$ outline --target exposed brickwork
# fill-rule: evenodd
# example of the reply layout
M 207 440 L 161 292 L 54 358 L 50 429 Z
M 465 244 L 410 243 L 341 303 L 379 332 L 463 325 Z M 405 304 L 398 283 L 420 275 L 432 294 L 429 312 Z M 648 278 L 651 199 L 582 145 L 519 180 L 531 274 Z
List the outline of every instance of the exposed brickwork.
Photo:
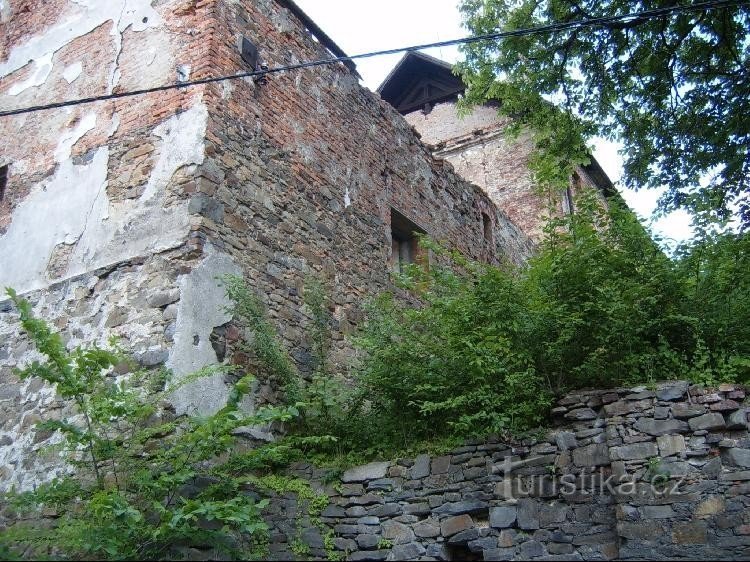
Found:
M 296 362 L 304 369 L 309 359 L 302 291 L 307 274 L 322 278 L 332 288 L 336 361 L 343 366 L 352 349 L 344 338 L 362 318 L 361 304 L 389 284 L 391 206 L 431 235 L 481 260 L 522 262 L 533 246 L 481 190 L 457 176 L 449 164 L 435 160 L 405 121 L 377 96 L 361 87 L 351 71 L 339 65 L 273 75 L 263 87 L 246 79 L 5 118 L 0 123 L 0 165 L 10 163 L 9 183 L 0 211 L 0 253 L 13 267 L 0 270 L 0 285 L 11 285 L 32 299 L 39 313 L 50 315 L 71 343 L 102 340 L 117 334 L 149 365 L 167 364 L 178 377 L 218 359 L 207 339 L 213 328 L 225 324 L 223 293 L 215 276 L 240 271 L 264 299 Z M 178 67 L 193 79 L 247 70 L 238 51 L 240 33 L 254 40 L 267 64 L 278 65 L 328 56 L 325 49 L 279 1 L 169 0 L 153 4 L 148 0 L 123 0 L 87 5 L 63 0 L 41 9 L 32 3 L 13 0 L 0 20 L 0 105 L 3 109 L 171 83 L 176 80 Z M 55 397 L 18 401 L 26 388 L 13 380 L 10 369 L 32 357 L 10 313 L 2 318 L 0 366 L 7 395 L 1 396 L 0 462 L 13 467 L 2 488 L 14 482 L 26 488 L 53 471 L 32 452 L 42 448 L 49 436 L 25 442 L 23 419 L 47 414 Z M 221 380 L 187 390 L 173 400 L 178 411 L 217 408 L 226 387 Z M 167 317 L 148 316 L 140 292 L 172 295 Z M 115 285 L 100 281 L 99 271 L 129 271 L 134 262 L 140 267 Z M 491 240 L 484 240 L 483 213 L 491 219 Z M 50 314 L 49 299 L 60 305 Z M 92 293 L 79 295 L 81 283 Z M 272 388 L 258 394 L 272 397 Z M 91 311 L 83 302 L 94 299 Z
M 454 101 L 436 104 L 428 114 L 420 110 L 407 114 L 405 118 L 421 136 L 422 141 L 431 147 L 436 157 L 446 160 L 452 164 L 459 175 L 483 188 L 498 207 L 503 210 L 519 228 L 536 242 L 542 241 L 545 219 L 551 212 L 557 215 L 567 211 L 564 201 L 567 194 L 563 192 L 551 197 L 538 193 L 529 165 L 529 159 L 533 151 L 533 143 L 527 132 L 514 139 L 508 138 L 505 129 L 509 122 L 507 118 L 501 117 L 493 105 L 480 106 L 464 117 L 459 117 Z M 580 167 L 577 172 L 582 186 L 598 189 L 585 170 Z M 575 190 L 571 194 L 575 200 Z

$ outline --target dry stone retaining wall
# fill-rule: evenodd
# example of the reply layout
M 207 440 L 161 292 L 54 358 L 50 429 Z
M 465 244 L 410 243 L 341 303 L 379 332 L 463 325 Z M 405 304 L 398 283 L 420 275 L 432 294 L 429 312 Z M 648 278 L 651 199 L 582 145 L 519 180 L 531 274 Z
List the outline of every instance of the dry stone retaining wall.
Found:
M 467 443 L 449 454 L 368 464 L 346 471 L 338 488 L 327 487 L 331 503 L 323 513 L 323 522 L 335 531 L 335 546 L 351 560 L 472 560 L 749 559 L 750 553 L 750 443 L 745 389 L 726 384 L 711 390 L 674 381 L 655 387 L 576 392 L 563 398 L 554 412 L 557 426 L 542 437 L 513 442 L 492 439 Z M 313 527 L 296 528 L 290 503 L 278 505 L 269 520 L 273 526 L 271 552 L 276 559 L 294 558 L 289 545 L 299 536 L 308 544 L 312 556 L 324 556 L 322 533 Z M 299 465 L 294 473 L 316 481 L 323 473 L 309 466 Z

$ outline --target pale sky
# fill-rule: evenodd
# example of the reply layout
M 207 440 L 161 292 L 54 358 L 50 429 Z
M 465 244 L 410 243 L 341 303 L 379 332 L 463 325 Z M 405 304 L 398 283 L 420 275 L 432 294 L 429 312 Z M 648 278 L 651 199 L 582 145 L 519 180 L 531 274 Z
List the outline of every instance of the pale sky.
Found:
M 429 43 L 463 37 L 468 34 L 460 25 L 461 18 L 457 8 L 458 0 L 379 0 L 375 2 L 362 0 L 296 0 L 298 5 L 349 55 Z M 355 61 L 365 87 L 375 90 L 403 55 L 397 54 Z M 656 233 L 666 238 L 681 241 L 689 237 L 691 232 L 687 214 L 678 212 L 655 222 L 652 227 Z M 597 139 L 594 143 L 594 155 L 612 180 L 616 184 L 621 174 L 621 160 L 617 153 L 618 145 Z M 646 190 L 635 192 L 620 189 L 624 198 L 645 224 L 650 224 L 649 220 L 659 195 L 658 191 Z M 460 55 L 456 47 L 426 50 L 426 54 L 454 63 Z

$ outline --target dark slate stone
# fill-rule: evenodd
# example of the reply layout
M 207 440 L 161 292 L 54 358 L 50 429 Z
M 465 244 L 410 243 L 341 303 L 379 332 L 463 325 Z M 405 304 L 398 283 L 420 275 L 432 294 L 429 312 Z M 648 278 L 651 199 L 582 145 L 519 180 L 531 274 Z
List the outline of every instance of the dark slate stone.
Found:
M 517 520 L 519 528 L 526 530 L 539 529 L 538 510 L 538 502 L 532 499 L 522 499 L 518 501 L 517 510 Z
M 724 453 L 729 464 L 746 468 L 750 468 L 750 449 L 736 448 L 729 448 Z
M 359 551 L 350 553 L 347 559 L 352 562 L 377 561 L 381 561 L 385 560 L 390 552 L 387 550 L 375 550 L 371 551 Z
M 658 389 L 655 396 L 660 400 L 669 401 L 679 400 L 684 396 L 688 389 L 688 383 L 685 381 L 678 381 L 664 385 Z
M 412 542 L 407 544 L 394 546 L 391 550 L 386 559 L 387 560 L 399 561 L 406 560 L 414 560 L 419 558 L 425 554 L 426 550 L 420 543 Z
M 530 540 L 525 542 L 520 545 L 519 552 L 520 557 L 527 560 L 533 558 L 543 556 L 546 554 L 545 550 L 543 546 L 540 542 L 534 540 Z
M 376 535 L 372 534 L 361 534 L 356 537 L 357 544 L 361 549 L 366 550 L 372 550 L 376 549 L 380 541 L 380 537 Z
M 437 514 L 445 514 L 452 515 L 469 514 L 488 510 L 488 505 L 485 501 L 472 500 L 464 501 L 447 503 L 432 511 Z
M 388 478 L 383 478 L 368 482 L 367 487 L 368 491 L 372 490 L 391 491 L 395 486 L 395 480 Z
M 579 408 L 566 413 L 564 417 L 567 419 L 577 421 L 584 421 L 596 419 L 598 417 L 596 412 L 590 408 Z
M 721 429 L 725 427 L 724 417 L 718 413 L 709 413 L 689 419 L 688 424 L 689 422 L 690 429 L 694 431 L 699 430 L 706 430 Z
M 575 448 L 577 445 L 576 437 L 574 433 L 566 431 L 560 431 L 555 436 L 555 441 L 558 447 L 562 451 L 566 451 Z
M 326 508 L 321 514 L 322 517 L 332 517 L 341 518 L 346 516 L 346 512 L 342 507 L 331 504 L 329 504 Z
M 501 506 L 499 507 L 495 507 L 490 510 L 490 526 L 494 528 L 511 528 L 517 517 L 517 506 Z
M 470 551 L 475 553 L 482 552 L 486 550 L 491 550 L 497 547 L 497 537 L 491 536 L 474 540 L 468 542 L 467 545 Z
M 410 474 L 411 479 L 420 479 L 429 476 L 430 472 L 430 456 L 425 454 L 416 457 L 414 461 L 414 465 L 411 467 Z
M 374 508 L 370 509 L 369 514 L 374 516 L 381 517 L 391 517 L 402 514 L 402 509 L 400 505 L 391 503 L 389 504 L 380 505 Z
M 480 538 L 480 533 L 479 529 L 473 528 L 462 531 L 451 536 L 448 540 L 448 544 L 453 545 L 459 544 L 463 544 Z
M 440 525 L 442 537 L 449 537 L 464 530 L 472 528 L 474 524 L 472 518 L 467 514 L 451 517 L 441 521 Z
M 675 419 L 656 420 L 652 418 L 643 417 L 638 419 L 634 425 L 635 429 L 643 433 L 646 433 L 652 436 L 659 436 L 674 433 L 683 433 L 688 432 L 690 428 L 687 422 Z
M 446 561 L 451 560 L 451 556 L 449 551 L 445 544 L 441 543 L 434 543 L 427 546 L 426 552 L 426 556 L 437 559 L 437 560 Z
M 744 408 L 730 414 L 727 418 L 727 429 L 748 429 L 748 413 L 750 413 L 750 409 Z
M 515 548 L 496 548 L 498 549 L 486 550 L 483 553 L 483 561 L 509 561 L 514 559 Z
M 576 466 L 583 467 L 591 467 L 608 465 L 610 462 L 607 444 L 599 443 L 577 448 L 573 450 L 573 461 Z

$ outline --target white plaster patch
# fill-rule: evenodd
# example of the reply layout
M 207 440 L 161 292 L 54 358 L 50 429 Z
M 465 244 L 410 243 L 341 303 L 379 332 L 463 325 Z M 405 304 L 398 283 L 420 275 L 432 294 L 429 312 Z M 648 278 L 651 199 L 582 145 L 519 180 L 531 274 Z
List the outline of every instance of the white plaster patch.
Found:
M 0 0 L 0 22 L 5 23 L 10 20 L 11 12 L 10 7 L 7 0 Z
M 78 140 L 95 127 L 97 118 L 96 113 L 92 112 L 83 117 L 74 129 L 63 132 L 54 153 L 55 161 L 61 163 L 70 157 L 72 148 Z
M 206 256 L 199 266 L 179 279 L 180 297 L 173 345 L 166 365 L 174 372 L 177 383 L 200 369 L 217 363 L 217 356 L 209 340 L 213 328 L 228 322 L 232 317 L 224 310 L 230 303 L 217 277 L 227 274 L 241 275 L 241 270 L 229 256 L 216 250 L 210 244 L 205 247 Z M 170 399 L 178 414 L 191 414 L 208 415 L 217 411 L 226 405 L 228 389 L 221 374 L 197 379 L 177 389 Z
M 83 164 L 74 164 L 70 156 L 71 148 L 79 138 L 95 125 L 95 114 L 86 115 L 76 127 L 64 134 L 54 154 L 58 165 L 54 175 L 32 187 L 31 192 L 14 210 L 14 217 L 6 233 L 0 237 L 0 255 L 5 263 L 12 263 L 13 267 L 0 267 L 0 287 L 11 286 L 21 293 L 44 287 L 51 281 L 47 275 L 47 266 L 55 246 L 61 243 L 75 244 L 67 269 L 60 280 L 133 257 L 166 250 L 183 244 L 191 229 L 186 200 L 165 206 L 167 184 L 180 167 L 203 163 L 207 110 L 204 104 L 200 104 L 165 121 L 154 131 L 162 139 L 155 151 L 156 163 L 147 185 L 148 196 L 144 195 L 141 199 L 110 202 L 106 193 L 109 153 L 108 147 L 97 148 Z
M 149 200 L 164 188 L 174 172 L 179 166 L 191 163 L 199 164 L 203 162 L 204 154 L 204 141 L 208 115 L 207 108 L 203 102 L 195 105 L 188 110 L 172 117 L 155 128 L 153 134 L 162 139 L 162 145 L 169 149 L 160 151 L 159 157 L 150 176 L 149 181 L 142 195 L 140 200 Z
M 18 95 L 30 88 L 39 86 L 45 83 L 52 69 L 52 62 L 53 52 L 47 52 L 33 60 L 34 69 L 29 77 L 24 81 L 14 84 L 8 89 L 7 94 L 13 96 Z
M 23 292 L 43 287 L 47 284 L 46 268 L 53 249 L 59 243 L 76 238 L 84 229 L 88 210 L 99 193 L 105 186 L 109 153 L 108 148 L 104 147 L 96 151 L 91 161 L 82 165 L 74 165 L 70 159 L 61 162 L 55 174 L 33 188 L 31 192 L 14 210 L 14 217 L 5 235 L 0 238 L 0 255 L 5 263 L 10 263 L 14 266 L 0 268 L 0 286 L 9 286 Z
M 63 72 L 63 77 L 69 84 L 73 82 L 81 75 L 83 67 L 82 66 L 82 62 L 78 61 L 66 67 Z

